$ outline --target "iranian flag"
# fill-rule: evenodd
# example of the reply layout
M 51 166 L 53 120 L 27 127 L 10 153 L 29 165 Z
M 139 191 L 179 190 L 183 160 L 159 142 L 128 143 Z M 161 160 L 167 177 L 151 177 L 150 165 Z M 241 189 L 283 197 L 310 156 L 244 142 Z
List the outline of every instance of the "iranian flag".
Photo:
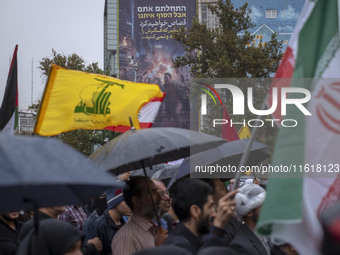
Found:
M 3 99 L 2 104 L 0 110 L 0 127 L 1 133 L 13 134 L 14 130 L 17 126 L 18 122 L 18 98 L 17 75 L 17 53 L 18 45 L 16 45 L 11 63 L 9 72 L 7 82 Z
M 311 98 L 306 107 L 313 116 L 306 116 L 294 105 L 287 107 L 286 119 L 295 119 L 299 124 L 292 128 L 281 127 L 275 149 L 272 166 L 284 166 L 291 173 L 280 173 L 272 175 L 268 183 L 266 199 L 261 211 L 257 226 L 257 230 L 262 234 L 278 237 L 294 246 L 300 254 L 320 254 L 320 249 L 323 233 L 319 219 L 323 212 L 339 201 L 340 193 L 340 179 L 335 178 L 339 175 L 340 153 L 340 51 L 339 28 L 339 1 L 333 0 L 323 0 L 313 1 L 307 0 L 301 14 L 276 77 L 290 79 L 283 86 L 307 88 L 311 93 Z M 278 81 L 271 86 L 280 86 Z M 282 117 L 277 115 L 278 119 Z

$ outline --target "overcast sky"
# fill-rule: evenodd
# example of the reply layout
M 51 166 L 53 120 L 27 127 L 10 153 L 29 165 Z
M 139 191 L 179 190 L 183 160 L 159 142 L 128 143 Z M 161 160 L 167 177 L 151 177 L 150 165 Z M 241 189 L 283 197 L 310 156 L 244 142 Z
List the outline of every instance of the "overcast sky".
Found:
M 31 83 L 32 57 L 33 59 L 33 102 L 40 98 L 43 92 L 45 85 L 41 77 L 41 73 L 38 68 L 40 60 L 44 57 L 52 57 L 52 48 L 58 52 L 67 55 L 75 53 L 82 57 L 87 63 L 98 62 L 100 67 L 103 68 L 103 17 L 105 0 L 60 0 L 56 1 L 48 0 L 0 0 L 0 103 L 2 101 L 7 79 L 11 59 L 16 44 L 18 44 L 18 78 L 19 100 L 19 110 L 25 110 L 31 103 Z

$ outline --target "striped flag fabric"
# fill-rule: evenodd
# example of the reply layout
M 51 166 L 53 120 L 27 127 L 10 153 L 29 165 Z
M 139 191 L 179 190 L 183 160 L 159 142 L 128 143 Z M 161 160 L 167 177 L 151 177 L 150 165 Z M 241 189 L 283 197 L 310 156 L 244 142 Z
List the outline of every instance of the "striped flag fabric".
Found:
M 138 115 L 139 125 L 141 129 L 147 128 L 151 128 L 152 127 L 160 108 L 165 95 L 165 93 L 163 93 L 163 97 L 157 98 L 152 99 L 151 101 L 142 107 Z M 125 132 L 131 129 L 131 127 L 127 126 L 119 126 L 117 127 L 113 126 L 109 126 L 104 129 L 106 129 L 118 132 Z
M 278 87 L 278 99 L 282 98 L 281 97 L 281 88 L 290 86 L 291 80 L 293 76 L 296 59 L 297 54 L 298 42 L 299 34 L 308 17 L 313 7 L 311 6 L 314 4 L 307 4 L 308 0 L 302 9 L 300 17 L 298 22 L 297 22 L 292 35 L 289 40 L 287 47 L 277 71 L 273 80 L 266 99 L 266 104 L 269 109 L 272 105 L 273 101 L 273 89 Z M 282 121 L 281 109 L 281 105 L 279 102 L 276 109 L 272 115 L 273 119 L 276 120 L 275 123 L 279 128 L 281 119 Z
M 10 67 L 6 86 L 4 95 L 2 103 L 0 110 L 0 127 L 1 133 L 13 134 L 15 129 L 18 124 L 18 80 L 17 75 L 18 71 L 17 64 L 17 55 L 18 45 L 16 45 Z
M 276 75 L 291 79 L 285 86 L 294 87 L 302 87 L 311 91 L 311 98 L 306 107 L 313 116 L 306 116 L 296 107 L 292 106 L 287 108 L 287 119 L 294 119 L 299 123 L 295 127 L 289 128 L 281 127 L 275 148 L 272 165 L 285 167 L 291 170 L 287 173 L 272 174 L 268 183 L 266 200 L 263 205 L 256 229 L 259 233 L 279 238 L 292 245 L 296 248 L 299 254 L 321 254 L 321 247 L 323 232 L 319 219 L 323 212 L 334 205 L 340 199 L 340 182 L 338 176 L 340 172 L 339 166 L 340 130 L 340 72 L 339 1 L 307 0 L 301 14 L 291 39 L 286 54 Z

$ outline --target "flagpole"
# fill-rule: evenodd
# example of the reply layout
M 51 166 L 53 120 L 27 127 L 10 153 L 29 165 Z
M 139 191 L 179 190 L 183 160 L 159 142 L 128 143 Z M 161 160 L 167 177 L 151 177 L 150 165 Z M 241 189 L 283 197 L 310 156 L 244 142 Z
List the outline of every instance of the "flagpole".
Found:
M 32 56 L 31 67 L 31 106 L 33 106 L 33 57 Z M 33 107 L 31 109 L 31 113 L 33 113 Z
M 250 149 L 254 141 L 255 136 L 258 129 L 259 125 L 258 125 L 261 119 L 261 116 L 258 116 L 256 121 L 255 126 L 252 130 L 250 139 L 249 140 L 246 148 L 243 154 L 240 162 L 238 168 L 238 170 L 235 177 L 235 181 L 233 185 L 232 190 L 236 190 L 238 186 L 239 181 L 242 173 L 240 170 L 242 166 L 244 166 L 247 162 L 249 157 L 250 151 Z M 262 111 L 266 108 L 266 104 L 267 98 L 266 98 L 263 103 L 261 107 L 261 111 Z

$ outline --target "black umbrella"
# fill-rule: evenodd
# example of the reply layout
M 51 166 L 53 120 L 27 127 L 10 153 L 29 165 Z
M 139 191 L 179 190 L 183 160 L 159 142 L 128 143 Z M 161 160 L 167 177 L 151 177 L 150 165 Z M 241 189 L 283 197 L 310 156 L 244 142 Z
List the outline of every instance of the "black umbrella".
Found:
M 148 177 L 151 177 L 158 171 L 165 168 L 167 166 L 169 166 L 165 163 L 154 165 L 149 167 L 151 168 L 146 168 L 146 173 Z M 139 169 L 131 171 L 131 177 L 136 176 L 144 176 L 144 171 L 141 167 L 141 169 Z
M 8 136 L 0 135 L 0 212 L 4 212 L 17 211 L 21 209 L 26 209 L 73 204 L 81 204 L 87 201 L 91 198 L 98 196 L 108 188 L 115 187 L 122 187 L 122 183 L 117 181 L 116 177 L 100 169 L 100 166 L 88 160 L 85 156 L 59 141 L 52 138 L 46 138 L 27 136 Z
M 168 185 L 168 189 L 177 180 L 182 178 L 190 174 L 192 177 L 201 178 L 232 178 L 235 176 L 237 168 L 243 154 L 248 143 L 248 138 L 239 140 L 228 142 L 214 148 L 194 155 L 184 160 L 177 172 L 172 178 Z M 255 165 L 269 157 L 265 150 L 268 146 L 266 145 L 255 141 L 252 145 L 247 165 Z M 217 169 L 217 165 L 221 167 L 225 166 L 225 169 L 229 168 L 229 171 L 223 172 L 224 171 L 218 172 Z M 216 170 L 215 172 L 211 173 L 206 169 Z M 214 166 L 208 169 L 206 166 Z
M 137 130 L 133 129 L 128 131 L 109 142 L 92 154 L 90 158 L 99 164 L 105 169 L 117 175 L 132 170 L 142 168 L 144 172 L 145 178 L 147 178 L 145 167 L 161 163 L 168 162 L 187 157 L 191 154 L 197 153 L 225 143 L 224 139 L 198 132 L 185 129 L 175 128 L 150 128 Z M 151 195 L 151 190 L 147 182 L 148 189 Z M 156 214 L 158 223 L 160 224 L 157 212 Z M 153 200 L 154 211 L 157 211 Z
M 119 136 L 103 146 L 91 155 L 90 159 L 102 166 L 105 169 L 117 175 L 128 171 L 146 167 L 147 166 L 168 162 L 187 157 L 193 154 L 209 149 L 227 142 L 224 139 L 213 136 L 207 134 L 189 130 L 176 128 L 148 128 L 150 129 L 130 130 Z
M 176 174 L 178 170 L 181 165 L 182 164 L 178 164 L 174 165 L 168 165 L 165 167 L 159 170 L 152 175 L 152 178 L 159 180 L 160 180 L 167 186 L 172 177 Z

